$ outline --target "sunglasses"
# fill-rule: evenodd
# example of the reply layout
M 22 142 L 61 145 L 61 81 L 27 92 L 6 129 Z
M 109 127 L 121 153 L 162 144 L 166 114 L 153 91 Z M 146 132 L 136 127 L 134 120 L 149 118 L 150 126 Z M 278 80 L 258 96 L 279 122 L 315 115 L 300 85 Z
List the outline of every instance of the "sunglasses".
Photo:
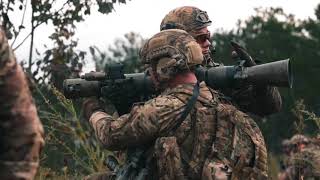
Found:
M 199 43 L 203 43 L 208 40 L 210 40 L 210 32 L 206 33 L 208 34 L 203 34 L 195 37 L 195 40 Z

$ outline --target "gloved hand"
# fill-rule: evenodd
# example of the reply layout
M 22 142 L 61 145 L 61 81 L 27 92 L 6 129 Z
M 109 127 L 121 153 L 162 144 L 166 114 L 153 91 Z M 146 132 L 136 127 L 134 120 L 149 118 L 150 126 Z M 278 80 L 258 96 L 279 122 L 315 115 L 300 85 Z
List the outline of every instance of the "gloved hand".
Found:
M 82 104 L 83 114 L 85 118 L 85 119 L 89 120 L 91 115 L 96 111 L 104 111 L 102 100 L 101 102 L 98 98 L 94 97 L 89 97 L 84 100 Z
M 233 41 L 230 42 L 232 47 L 233 47 L 233 50 L 231 55 L 233 59 L 236 59 L 245 60 L 244 66 L 246 67 L 250 67 L 256 65 L 256 63 L 246 50 L 241 46 L 237 43 Z

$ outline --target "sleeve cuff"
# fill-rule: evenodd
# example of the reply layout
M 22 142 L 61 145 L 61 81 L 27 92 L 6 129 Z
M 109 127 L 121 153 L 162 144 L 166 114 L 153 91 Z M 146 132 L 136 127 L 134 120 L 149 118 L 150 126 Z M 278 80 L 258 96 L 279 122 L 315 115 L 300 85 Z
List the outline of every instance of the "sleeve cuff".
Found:
M 110 116 L 111 117 L 110 115 L 102 111 L 97 111 L 93 113 L 90 118 L 89 121 L 92 126 L 94 126 L 94 124 L 95 124 L 100 120 Z

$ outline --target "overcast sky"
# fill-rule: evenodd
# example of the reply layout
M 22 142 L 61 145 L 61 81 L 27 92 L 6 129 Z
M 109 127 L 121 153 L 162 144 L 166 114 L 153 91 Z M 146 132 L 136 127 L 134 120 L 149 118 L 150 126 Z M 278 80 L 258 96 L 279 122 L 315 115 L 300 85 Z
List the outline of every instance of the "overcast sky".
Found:
M 83 50 L 88 50 L 88 47 L 94 45 L 98 46 L 102 50 L 107 49 L 107 47 L 113 43 L 116 38 L 121 38 L 126 33 L 132 31 L 136 32 L 147 38 L 158 32 L 161 20 L 169 11 L 177 7 L 188 5 L 196 6 L 206 11 L 213 22 L 212 26 L 208 28 L 213 32 L 219 29 L 229 30 L 235 27 L 238 19 L 242 19 L 243 20 L 254 14 L 254 7 L 279 7 L 283 8 L 285 13 L 289 13 L 293 14 L 300 19 L 305 19 L 310 17 L 315 19 L 314 10 L 320 1 L 318 0 L 255 0 L 213 0 L 133 0 L 131 1 L 127 0 L 126 4 L 115 5 L 115 11 L 108 15 L 104 15 L 96 12 L 88 17 L 86 17 L 84 22 L 79 23 L 77 27 L 76 36 L 79 40 L 79 48 Z M 51 41 L 47 38 L 53 31 L 52 26 L 43 25 L 35 31 L 35 47 L 39 49 L 43 49 L 43 44 L 47 44 Z M 28 59 L 28 49 L 29 43 L 28 41 L 15 52 L 19 60 Z M 94 69 L 92 64 L 88 64 L 86 69 L 90 70 Z M 25 22 L 29 22 L 27 18 Z

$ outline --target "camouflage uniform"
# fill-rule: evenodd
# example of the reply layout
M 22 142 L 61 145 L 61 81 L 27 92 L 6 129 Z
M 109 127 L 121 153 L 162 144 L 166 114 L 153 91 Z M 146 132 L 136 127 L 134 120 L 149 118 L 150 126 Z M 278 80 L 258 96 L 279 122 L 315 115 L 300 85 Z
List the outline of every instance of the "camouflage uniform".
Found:
M 204 82 L 200 82 L 199 95 L 193 108 L 184 121 L 178 121 L 182 115 L 190 98 L 193 94 L 194 84 L 181 84 L 172 88 L 166 87 L 159 96 L 142 104 L 136 104 L 129 114 L 123 115 L 116 119 L 110 115 L 100 110 L 96 107 L 92 108 L 98 110 L 93 112 L 89 120 L 98 138 L 105 147 L 110 150 L 119 150 L 128 148 L 143 147 L 148 149 L 144 156 L 151 160 L 147 165 L 150 169 L 147 179 L 203 179 L 207 180 L 216 179 L 267 179 L 267 153 L 264 140 L 259 129 L 253 120 L 246 114 L 238 110 L 226 100 L 216 91 L 207 87 Z M 200 64 L 202 59 L 201 51 L 193 38 L 184 31 L 180 30 L 167 30 L 159 33 L 152 37 L 145 45 L 141 52 L 142 59 L 145 64 L 149 64 L 152 70 L 157 72 L 158 80 L 166 82 L 168 76 L 173 77 L 175 73 L 180 73 L 173 68 L 183 69 L 188 68 L 192 69 L 194 64 Z M 156 60 L 156 64 L 151 62 Z
M 281 172 L 279 172 L 279 175 L 281 175 L 288 165 L 289 158 L 292 151 L 292 147 L 291 143 L 289 139 L 284 139 L 286 140 L 283 140 L 281 145 L 282 153 L 280 164 Z
M 34 178 L 39 164 L 39 154 L 44 144 L 43 135 L 43 129 L 40 121 L 39 120 L 35 106 L 29 90 L 27 81 L 22 69 L 17 63 L 13 53 L 9 45 L 4 32 L 0 30 L 0 98 L 0 145 L 0 179 L 25 179 L 30 180 Z
M 319 147 L 308 146 L 301 151 L 294 154 L 290 157 L 288 167 L 285 172 L 288 180 L 292 180 L 305 179 L 305 180 L 310 179 L 320 179 L 320 151 Z
M 284 180 L 289 180 L 312 179 L 320 179 L 320 149 L 319 144 L 315 143 L 309 138 L 305 136 L 300 134 L 295 134 L 290 140 L 290 145 L 293 147 L 287 163 L 287 168 L 282 173 L 279 177 L 279 179 Z M 302 147 L 300 146 L 303 145 Z
M 238 88 L 233 88 L 219 89 L 220 92 L 229 97 L 233 102 L 233 104 L 238 106 L 242 111 L 256 115 L 263 116 L 272 114 L 281 110 L 282 102 L 280 94 L 276 87 L 266 86 L 256 86 L 251 85 Z M 169 12 L 163 19 L 160 26 L 160 30 L 173 29 L 182 29 L 186 31 L 196 38 L 198 36 L 202 35 L 204 34 L 199 34 L 197 30 L 211 25 L 211 21 L 208 16 L 206 12 L 201 10 L 198 8 L 190 6 L 182 6 L 184 7 L 179 7 Z M 205 60 L 204 58 L 203 65 L 207 67 L 222 66 L 222 64 L 219 64 L 213 61 L 213 58 L 208 54 L 204 54 Z M 238 56 L 243 60 L 249 58 L 253 59 L 245 51 L 242 47 L 241 50 L 241 54 Z

